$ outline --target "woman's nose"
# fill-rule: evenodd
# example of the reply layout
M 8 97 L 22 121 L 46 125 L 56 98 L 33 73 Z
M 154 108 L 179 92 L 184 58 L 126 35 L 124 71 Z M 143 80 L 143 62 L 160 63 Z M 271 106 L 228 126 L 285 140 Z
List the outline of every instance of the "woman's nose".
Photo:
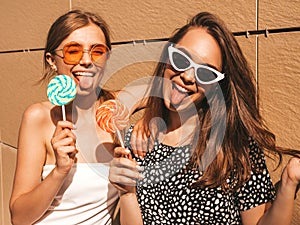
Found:
M 88 65 L 92 64 L 92 60 L 90 54 L 88 50 L 84 50 L 82 56 L 81 61 L 80 59 L 80 64 L 83 65 Z
M 194 84 L 195 82 L 194 68 L 191 68 L 185 71 L 181 72 L 180 76 L 183 81 L 187 84 Z

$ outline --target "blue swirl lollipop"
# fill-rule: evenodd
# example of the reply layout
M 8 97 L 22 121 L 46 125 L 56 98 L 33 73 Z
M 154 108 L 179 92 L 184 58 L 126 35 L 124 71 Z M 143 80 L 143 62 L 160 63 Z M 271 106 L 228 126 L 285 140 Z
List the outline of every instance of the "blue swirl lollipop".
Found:
M 69 103 L 75 98 L 76 94 L 76 84 L 74 80 L 70 77 L 66 75 L 59 75 L 55 77 L 49 82 L 47 89 L 47 96 L 50 102 L 55 105 L 60 106 L 62 106 L 63 116 L 63 120 L 66 121 L 65 110 L 64 104 L 65 105 Z

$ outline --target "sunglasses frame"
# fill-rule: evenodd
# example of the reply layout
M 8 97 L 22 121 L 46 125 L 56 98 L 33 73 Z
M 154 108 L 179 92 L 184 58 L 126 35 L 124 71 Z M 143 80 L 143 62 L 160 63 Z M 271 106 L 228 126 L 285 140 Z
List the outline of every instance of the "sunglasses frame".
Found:
M 194 74 L 197 82 L 201 84 L 212 84 L 224 79 L 225 75 L 225 74 L 220 72 L 215 69 L 208 66 L 195 63 L 189 56 L 182 51 L 178 49 L 172 44 L 168 47 L 169 60 L 173 68 L 178 71 L 182 72 L 191 69 L 189 68 L 193 68 L 194 70 Z M 197 74 L 197 69 L 199 68 L 203 68 L 208 70 L 212 72 L 218 76 L 213 80 L 209 81 L 203 81 L 199 78 Z M 173 59 L 172 53 L 177 53 L 186 58 L 190 64 L 187 68 L 182 69 L 177 67 L 174 62 Z
M 82 58 L 84 53 L 88 53 L 91 60 L 96 66 L 100 66 L 103 64 L 97 64 L 95 60 L 93 60 L 92 53 L 92 51 L 95 47 L 100 46 L 104 46 L 107 51 L 102 55 L 106 55 L 106 58 L 108 58 L 110 51 L 108 47 L 104 44 L 97 44 L 93 45 L 90 49 L 84 49 L 82 45 L 76 42 L 69 42 L 62 47 L 64 48 L 58 49 L 53 51 L 53 53 L 63 59 L 64 62 L 69 65 L 74 65 L 79 64 Z M 67 48 L 73 45 L 76 46 L 80 46 L 80 47 L 82 50 L 82 54 L 79 60 L 77 61 L 67 61 L 65 56 L 66 48 Z M 56 53 L 56 51 L 62 51 L 63 56 L 61 56 Z

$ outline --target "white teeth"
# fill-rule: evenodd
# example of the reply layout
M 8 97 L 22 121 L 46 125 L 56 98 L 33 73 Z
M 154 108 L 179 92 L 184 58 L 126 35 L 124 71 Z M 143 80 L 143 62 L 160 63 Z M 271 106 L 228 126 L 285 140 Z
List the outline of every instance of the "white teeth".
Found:
M 77 73 L 73 73 L 77 76 L 88 76 L 93 77 L 94 75 L 94 73 L 88 72 L 75 72 Z
M 187 93 L 190 91 L 188 90 L 185 88 L 184 88 L 181 86 L 175 83 L 174 84 L 175 86 L 180 92 Z

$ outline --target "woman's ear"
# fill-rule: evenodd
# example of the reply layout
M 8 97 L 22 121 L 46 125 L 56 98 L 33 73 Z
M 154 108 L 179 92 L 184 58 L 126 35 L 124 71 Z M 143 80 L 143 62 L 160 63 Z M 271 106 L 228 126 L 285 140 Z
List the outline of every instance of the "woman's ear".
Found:
M 46 60 L 50 66 L 52 70 L 57 71 L 57 69 L 55 61 L 53 55 L 51 53 L 47 52 L 46 55 Z

